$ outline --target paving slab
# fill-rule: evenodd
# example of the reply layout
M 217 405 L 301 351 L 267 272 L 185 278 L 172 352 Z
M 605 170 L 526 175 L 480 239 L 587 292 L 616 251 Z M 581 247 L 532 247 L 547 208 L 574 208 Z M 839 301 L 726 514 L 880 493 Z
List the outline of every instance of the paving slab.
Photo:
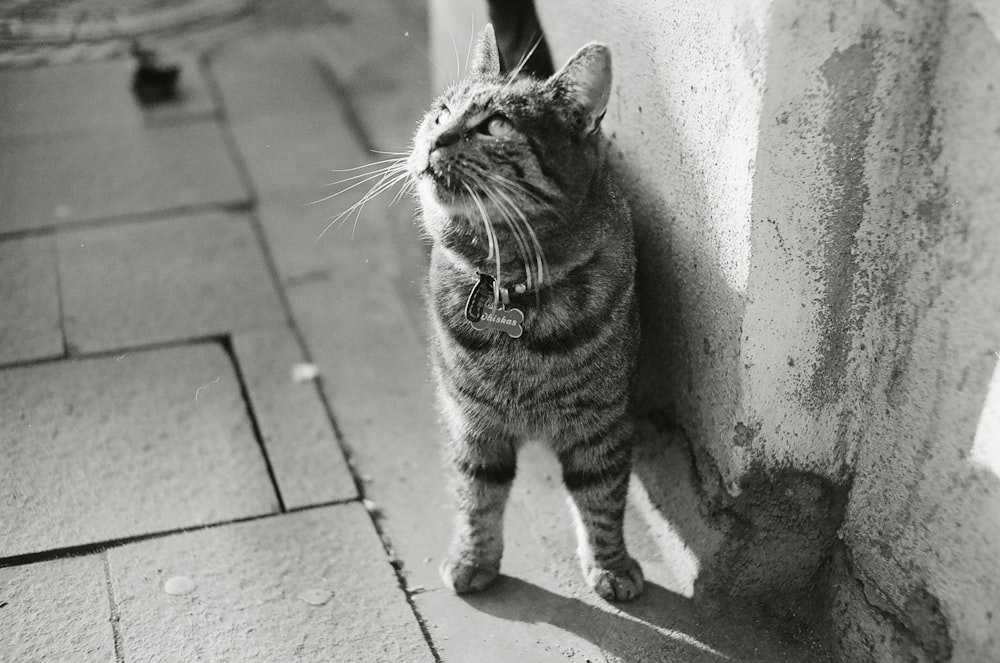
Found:
M 234 122 L 230 127 L 258 195 L 265 199 L 269 194 L 291 191 L 303 192 L 309 203 L 330 193 L 326 186 L 343 177 L 334 170 L 361 165 L 353 157 L 357 152 L 356 137 L 342 129 L 344 125 L 338 108 L 332 104 L 329 110 L 297 113 L 281 113 L 256 117 Z
M 0 241 L 0 364 L 59 356 L 63 353 L 63 341 L 60 320 L 59 288 L 57 278 L 55 243 L 51 235 Z
M 247 205 L 249 195 L 231 158 L 220 126 L 215 122 L 192 122 L 152 128 L 125 125 L 119 129 L 103 129 L 68 135 L 11 139 L 0 142 L 0 206 L 5 212 L 0 218 L 0 234 L 133 215 L 142 215 L 208 206 Z
M 433 97 L 426 63 L 417 46 L 407 41 L 402 44 L 396 45 L 384 52 L 379 60 L 366 63 L 347 82 L 347 90 L 356 114 L 366 131 L 372 149 L 388 151 L 401 151 L 409 149 L 418 126 L 426 113 Z
M 251 661 L 326 661 L 430 663 L 432 656 L 362 505 L 352 503 L 204 530 L 120 547 L 108 552 L 113 595 L 119 610 L 124 659 L 133 663 L 169 660 L 215 663 Z M 179 575 L 194 581 L 191 592 L 172 596 L 163 590 L 165 581 Z
M 385 277 L 376 261 L 364 262 L 364 251 L 339 264 L 330 282 L 308 282 L 290 289 L 288 295 L 296 320 L 307 341 L 313 359 L 322 370 L 325 391 L 354 462 L 366 483 L 367 496 L 376 503 L 397 554 L 405 563 L 403 571 L 412 584 L 429 586 L 437 582 L 436 563 L 450 531 L 450 518 L 426 518 L 428 514 L 444 513 L 449 501 L 440 463 L 440 430 L 427 357 L 427 349 L 419 329 L 414 328 L 391 280 Z
M 218 213 L 75 230 L 58 235 L 59 263 L 67 344 L 73 352 L 104 351 L 175 340 L 209 336 L 285 322 L 285 314 L 250 221 L 246 215 Z
M 258 40 L 237 42 L 222 50 L 212 60 L 210 69 L 221 91 L 232 132 L 257 192 L 264 198 L 275 192 L 293 191 L 302 192 L 305 204 L 329 194 L 324 185 L 341 178 L 332 170 L 359 165 L 365 159 L 336 94 L 337 83 L 324 74 L 319 58 L 295 36 L 280 34 Z M 334 34 L 322 29 L 322 34 L 332 38 Z
M 127 127 L 132 129 L 186 121 L 211 119 L 218 110 L 196 56 L 192 54 L 164 54 L 165 61 L 176 62 L 182 66 L 177 98 L 167 103 L 145 106 L 138 103 L 130 88 L 135 64 L 133 59 L 98 62 L 77 63 L 58 66 L 6 69 L 0 71 L 0 116 L 5 120 L 0 126 L 0 142 L 11 138 L 50 137 L 96 130 L 122 130 Z
M 363 130 L 366 147 L 385 150 L 404 150 L 409 144 L 418 121 L 422 117 L 431 98 L 429 69 L 433 66 L 428 51 L 426 6 L 420 3 L 401 3 L 384 0 L 360 3 L 355 0 L 328 0 L 327 4 L 334 16 L 345 17 L 342 21 L 324 31 L 304 31 L 297 35 L 300 42 L 308 45 L 322 65 L 339 84 L 344 99 L 351 107 L 352 113 Z M 463 61 L 467 50 L 462 48 Z
M 271 253 L 276 263 L 281 281 L 285 287 L 292 288 L 313 281 L 330 281 L 339 266 L 357 264 L 375 267 L 393 284 L 400 298 L 404 300 L 415 327 L 423 327 L 426 323 L 424 296 L 427 268 L 427 247 L 414 220 L 413 202 L 408 196 L 390 205 L 394 192 L 388 192 L 366 204 L 356 222 L 353 215 L 331 225 L 332 218 L 349 207 L 363 194 L 360 188 L 315 205 L 303 204 L 304 196 L 300 193 L 272 195 L 262 200 L 258 213 Z
M 56 560 L 18 567 L 0 568 L 0 661 L 15 663 L 42 661 L 70 661 L 82 663 L 110 663 L 115 661 L 114 641 L 108 592 L 102 555 L 92 555 L 84 557 Z
M 248 118 L 284 112 L 318 111 L 330 108 L 332 104 L 347 103 L 353 118 L 363 129 L 362 143 L 373 142 L 365 147 L 388 149 L 405 149 L 430 99 L 426 37 L 426 10 L 422 7 L 405 7 L 391 1 L 361 2 L 354 0 L 328 1 L 330 19 L 311 29 L 275 33 L 255 40 L 242 40 L 226 46 L 213 59 L 211 70 L 222 91 L 228 115 L 238 124 Z
M 274 512 L 278 505 L 232 364 L 221 345 L 203 344 L 79 360 L 66 360 L 0 370 L 0 457 L 0 518 L 6 534 L 0 539 L 0 558 L 201 525 Z
M 431 65 L 426 49 L 426 39 L 420 36 L 424 28 L 420 22 L 408 17 L 388 25 L 383 20 L 362 18 L 359 22 L 361 29 L 335 39 L 324 39 L 313 32 L 301 34 L 300 39 L 309 43 L 321 64 L 340 85 L 343 97 L 362 131 L 361 137 L 367 148 L 390 151 L 408 150 L 419 122 L 426 112 L 433 95 L 429 72 Z M 378 42 L 378 49 L 365 45 Z
M 305 361 L 290 329 L 282 327 L 236 334 L 233 340 L 234 348 L 259 427 L 284 504 L 289 509 L 358 497 L 358 492 L 319 395 L 315 381 L 307 379 L 296 381 L 293 377 L 293 367 Z
M 382 60 L 400 44 L 408 44 L 411 58 L 417 60 L 425 69 L 432 66 L 427 55 L 428 27 L 426 3 L 402 3 L 391 0 L 324 0 L 332 15 L 339 18 L 329 29 L 335 34 L 335 38 L 325 38 L 317 31 L 300 31 L 298 37 L 320 52 L 330 55 L 330 61 L 345 81 L 351 78 L 370 62 Z M 379 48 L 370 48 L 374 44 L 378 44 Z
M 251 39 L 238 40 L 224 46 L 213 53 L 209 65 L 209 72 L 219 86 L 228 119 L 234 123 L 257 117 L 285 113 L 337 111 L 338 101 L 330 80 L 326 79 L 311 48 L 303 42 L 300 34 L 281 31 Z M 327 28 L 306 30 L 320 41 L 336 39 L 337 33 Z

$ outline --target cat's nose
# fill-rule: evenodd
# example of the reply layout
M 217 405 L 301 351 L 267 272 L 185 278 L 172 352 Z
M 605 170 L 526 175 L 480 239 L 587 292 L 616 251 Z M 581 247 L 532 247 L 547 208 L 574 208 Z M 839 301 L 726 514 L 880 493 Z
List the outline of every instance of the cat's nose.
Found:
M 449 131 L 445 131 L 437 136 L 433 144 L 433 149 L 437 149 L 450 146 L 456 143 L 461 139 L 461 135 L 459 132 Z

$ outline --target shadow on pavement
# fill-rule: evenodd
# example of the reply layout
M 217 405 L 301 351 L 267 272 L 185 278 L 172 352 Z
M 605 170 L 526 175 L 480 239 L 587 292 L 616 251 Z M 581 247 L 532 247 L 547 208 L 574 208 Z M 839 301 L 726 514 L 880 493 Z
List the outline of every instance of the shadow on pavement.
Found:
M 606 610 L 578 599 L 557 594 L 526 581 L 502 575 L 488 591 L 482 594 L 460 597 L 472 607 L 499 619 L 529 623 L 548 623 L 589 641 L 611 656 L 625 660 L 662 661 L 682 661 L 693 663 L 739 660 L 719 650 L 714 638 L 703 632 L 691 601 L 660 586 L 647 582 L 643 595 L 632 603 L 620 604 Z M 617 607 L 621 612 L 612 612 Z

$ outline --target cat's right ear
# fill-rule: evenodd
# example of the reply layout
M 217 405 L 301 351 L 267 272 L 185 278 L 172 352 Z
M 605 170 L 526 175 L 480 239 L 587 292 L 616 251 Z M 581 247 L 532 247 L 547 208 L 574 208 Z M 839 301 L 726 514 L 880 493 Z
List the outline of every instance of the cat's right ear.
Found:
M 502 70 L 502 61 L 495 34 L 492 24 L 487 24 L 484 29 L 477 45 L 470 69 L 472 76 L 482 78 L 492 78 L 500 75 Z

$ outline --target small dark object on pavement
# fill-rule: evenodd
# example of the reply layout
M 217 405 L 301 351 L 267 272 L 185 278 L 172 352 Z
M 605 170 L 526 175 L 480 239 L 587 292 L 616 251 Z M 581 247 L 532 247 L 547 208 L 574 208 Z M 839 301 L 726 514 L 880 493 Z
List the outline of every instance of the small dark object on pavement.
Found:
M 132 88 L 140 103 L 149 105 L 175 100 L 178 95 L 178 83 L 181 69 L 179 64 L 161 62 L 158 54 L 155 50 L 144 48 L 137 40 L 132 43 L 132 53 L 138 63 L 132 81 Z

